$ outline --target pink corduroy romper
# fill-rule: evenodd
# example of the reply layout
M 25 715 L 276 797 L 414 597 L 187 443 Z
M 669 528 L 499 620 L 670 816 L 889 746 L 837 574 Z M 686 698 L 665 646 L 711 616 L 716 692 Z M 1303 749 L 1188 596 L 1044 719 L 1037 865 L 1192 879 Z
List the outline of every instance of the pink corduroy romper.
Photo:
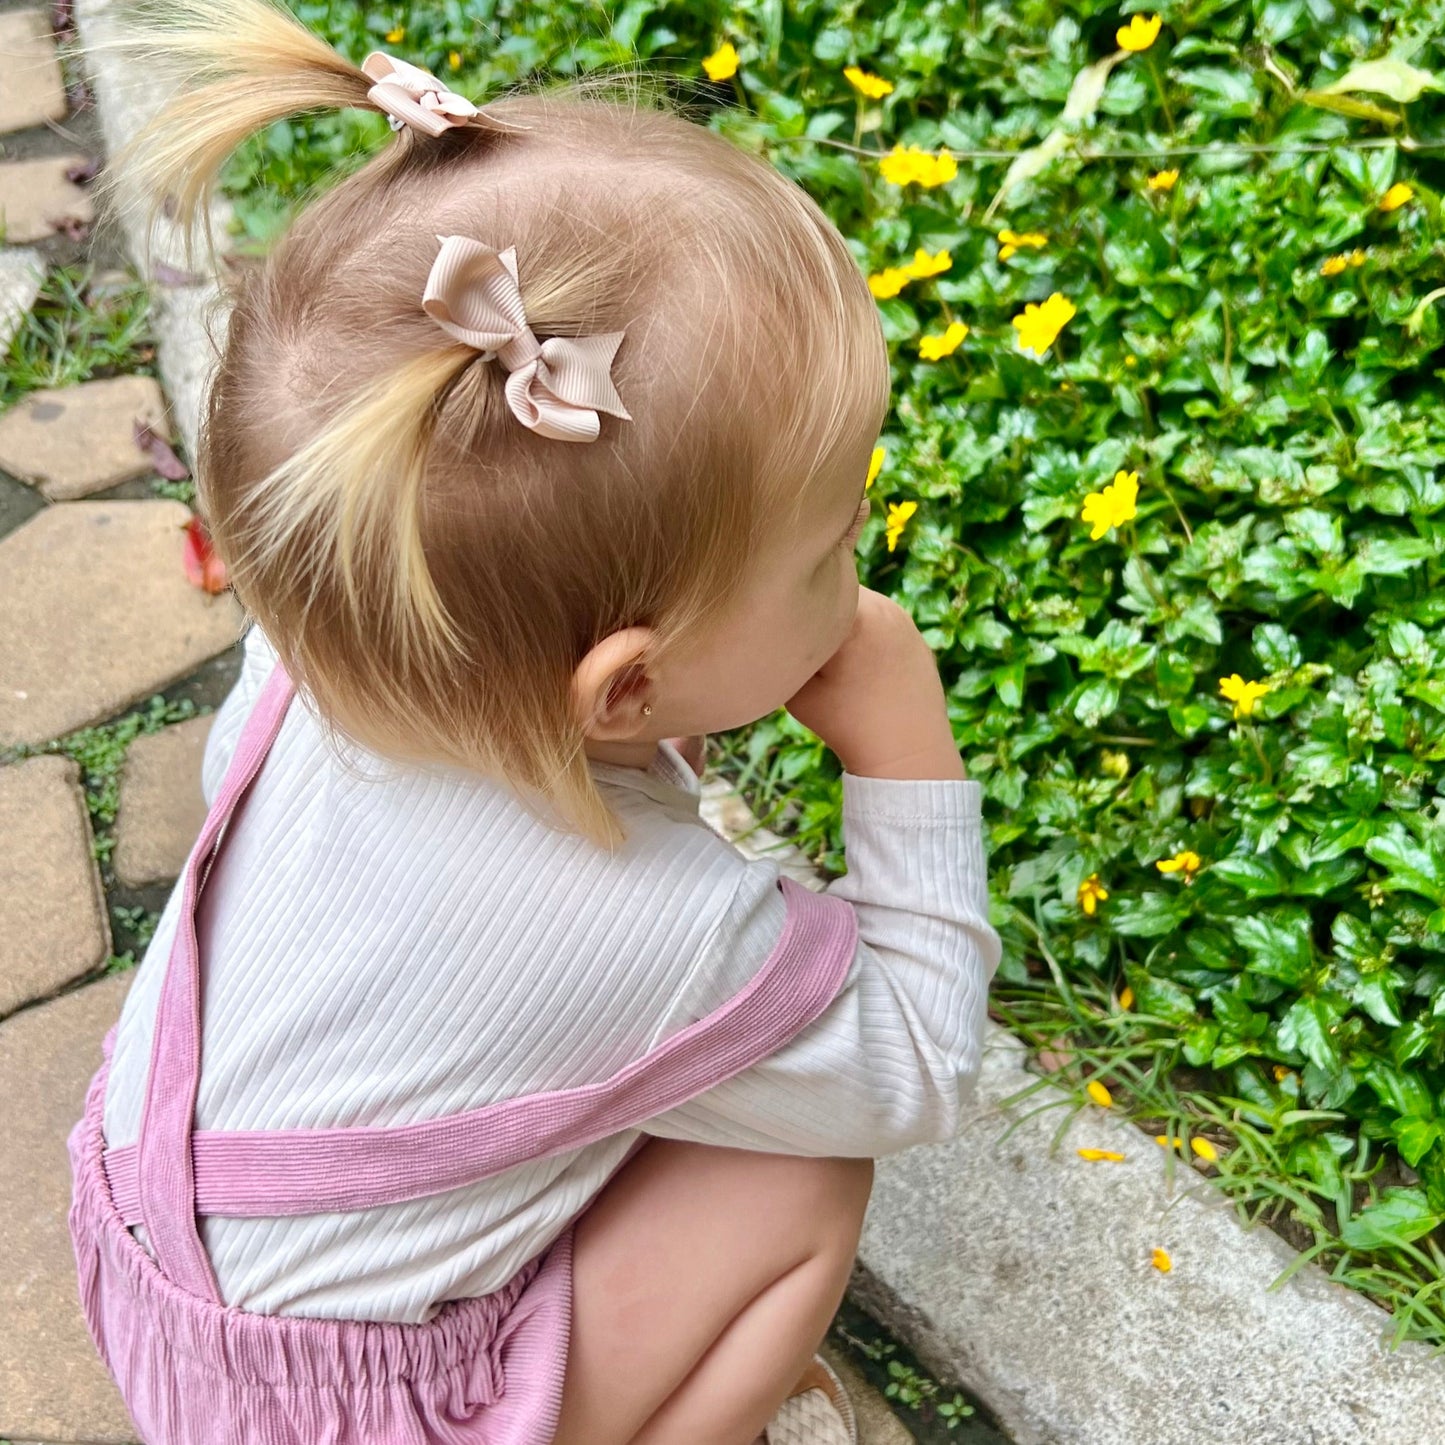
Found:
M 752 980 L 727 1002 L 604 1081 L 571 1090 L 534 1094 L 407 1126 L 215 1132 L 193 1130 L 201 1061 L 201 978 L 195 918 L 198 895 L 236 805 L 262 767 L 295 692 L 278 665 L 259 696 L 181 880 L 182 910 L 158 1005 L 139 1139 L 131 1147 L 107 1148 L 102 1109 L 115 1028 L 105 1037 L 103 1061 L 88 1090 L 84 1115 L 68 1139 L 75 1186 L 69 1219 L 86 1322 L 146 1445 L 544 1445 L 554 1439 L 571 1332 L 572 1226 L 502 1287 L 488 1296 L 449 1301 L 425 1324 L 267 1316 L 224 1305 L 196 1216 L 271 1217 L 382 1207 L 460 1188 L 530 1160 L 585 1146 L 679 1105 L 777 1050 L 820 1014 L 841 989 L 855 950 L 856 920 L 847 902 L 780 880 L 790 907 L 781 940 Z M 146 1228 L 156 1260 L 129 1233 L 136 1224 Z

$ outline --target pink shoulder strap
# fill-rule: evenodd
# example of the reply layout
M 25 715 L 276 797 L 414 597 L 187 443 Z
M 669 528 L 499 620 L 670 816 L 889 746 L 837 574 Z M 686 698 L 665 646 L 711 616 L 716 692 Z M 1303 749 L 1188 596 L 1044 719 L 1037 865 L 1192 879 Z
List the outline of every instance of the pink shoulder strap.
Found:
M 682 1104 L 776 1051 L 822 1013 L 846 979 L 856 947 L 856 917 L 847 902 L 780 879 L 789 909 L 782 935 L 766 962 L 745 988 L 714 1011 L 604 1081 L 583 1087 L 510 1099 L 467 1112 L 404 1126 L 260 1131 L 192 1131 L 200 1065 L 200 971 L 194 923 L 196 895 L 228 820 L 278 732 L 294 689 L 278 665 L 260 694 L 186 871 L 182 912 L 160 999 L 139 1143 L 104 1154 L 114 1204 L 127 1224 L 144 1223 L 164 1272 L 178 1285 L 220 1301 L 215 1277 L 196 1228 L 196 1214 L 263 1217 L 364 1209 L 419 1198 L 472 1184 L 524 1162 L 584 1146 Z

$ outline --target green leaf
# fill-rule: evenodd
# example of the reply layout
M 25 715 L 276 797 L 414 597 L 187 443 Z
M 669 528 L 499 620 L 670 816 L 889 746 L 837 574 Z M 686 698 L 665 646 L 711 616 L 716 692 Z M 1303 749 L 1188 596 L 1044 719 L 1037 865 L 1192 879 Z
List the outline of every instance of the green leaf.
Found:
M 1407 1116 L 1394 1121 L 1390 1127 L 1402 1157 L 1413 1169 L 1441 1137 L 1442 1125 L 1438 1120 L 1422 1118 L 1418 1116 Z
M 1445 1218 L 1430 1209 L 1423 1191 L 1413 1188 L 1392 1188 L 1385 1191 L 1377 1201 L 1368 1205 L 1341 1227 L 1341 1239 L 1353 1249 L 1374 1249 L 1391 1246 L 1397 1247 L 1420 1238 L 1438 1226 Z
M 1387 58 L 1355 65 L 1338 80 L 1319 89 L 1319 94 L 1332 95 L 1366 92 L 1384 95 L 1399 103 L 1413 102 L 1424 91 L 1445 89 L 1436 76 L 1397 59 Z
M 1337 1015 L 1320 997 L 1305 997 L 1297 1000 L 1285 1013 L 1279 1023 L 1278 1036 L 1281 1048 L 1301 1053 L 1321 1070 L 1332 1074 L 1338 1067 L 1340 1058 L 1330 1033 L 1338 1021 Z
M 1257 915 L 1233 920 L 1232 930 L 1236 938 L 1251 955 L 1247 966 L 1251 971 L 1293 987 L 1299 986 L 1313 971 L 1315 964 L 1308 918 L 1302 910 L 1278 910 L 1268 915 Z

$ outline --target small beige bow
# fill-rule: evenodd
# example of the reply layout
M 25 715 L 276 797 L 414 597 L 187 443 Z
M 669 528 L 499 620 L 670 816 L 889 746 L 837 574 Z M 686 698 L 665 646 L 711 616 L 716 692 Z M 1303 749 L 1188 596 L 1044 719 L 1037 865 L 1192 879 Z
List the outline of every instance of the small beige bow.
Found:
M 367 97 L 387 115 L 394 131 L 407 126 L 433 137 L 439 136 L 448 128 L 462 125 L 479 115 L 478 107 L 464 97 L 447 89 L 439 79 L 425 70 L 380 51 L 373 51 L 363 60 L 362 69 L 374 82 Z
M 611 379 L 610 369 L 625 332 L 574 338 L 552 336 L 540 343 L 528 324 L 519 289 L 514 247 L 499 251 L 467 237 L 437 237 L 442 246 L 427 280 L 422 309 L 448 334 L 483 353 L 483 360 L 498 359 L 509 373 L 505 388 L 508 404 L 518 420 L 541 436 L 564 441 L 589 442 L 599 437 L 601 412 L 631 420 Z

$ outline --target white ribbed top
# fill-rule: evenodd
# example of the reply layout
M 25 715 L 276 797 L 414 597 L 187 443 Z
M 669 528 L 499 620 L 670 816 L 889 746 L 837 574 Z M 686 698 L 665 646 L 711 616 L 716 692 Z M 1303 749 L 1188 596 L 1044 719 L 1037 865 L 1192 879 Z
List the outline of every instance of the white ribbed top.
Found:
M 355 750 L 339 756 L 299 697 L 230 825 L 202 896 L 197 922 L 204 985 L 203 1062 L 195 1126 L 215 1130 L 403 1124 L 604 1079 L 742 990 L 777 943 L 786 917 L 776 863 L 748 861 L 698 817 L 697 779 L 666 744 L 650 771 L 593 765 L 630 838 L 614 856 L 542 823 L 502 784 L 457 769 L 403 767 Z M 989 922 L 977 782 L 889 781 L 844 775 L 844 832 L 849 873 L 828 888 L 856 908 L 860 941 L 844 988 L 822 1016 L 768 1060 L 646 1124 L 647 1134 L 802 1155 L 876 1156 L 952 1135 L 979 1063 L 987 991 L 1000 948 Z M 447 1299 L 489 1294 L 555 1238 L 601 1188 L 638 1136 L 630 1131 L 442 1195 L 367 1211 L 274 1219 L 203 1218 L 200 1226 L 225 1302 L 260 1313 L 423 1322 Z M 105 1103 L 105 1137 L 116 1148 L 137 1140 L 155 1007 L 179 912 L 179 884 L 170 897 L 122 1012 Z M 214 799 L 244 721 L 276 656 L 253 625 L 240 681 L 218 711 L 203 759 L 203 792 Z

